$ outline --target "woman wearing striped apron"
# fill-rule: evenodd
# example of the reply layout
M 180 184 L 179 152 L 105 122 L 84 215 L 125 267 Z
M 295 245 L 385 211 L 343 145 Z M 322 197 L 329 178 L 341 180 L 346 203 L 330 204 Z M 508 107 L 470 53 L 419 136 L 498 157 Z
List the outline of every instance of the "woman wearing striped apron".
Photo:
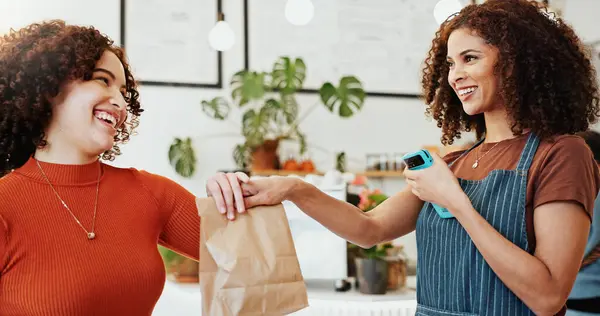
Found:
M 600 175 L 592 154 L 582 138 L 571 134 L 587 130 L 600 112 L 598 89 L 594 70 L 582 44 L 571 28 L 539 7 L 536 1 L 514 0 L 489 0 L 480 5 L 470 5 L 442 24 L 432 43 L 422 80 L 427 111 L 442 129 L 442 144 L 450 144 L 465 131 L 475 131 L 478 142 L 469 150 L 449 153 L 443 159 L 433 154 L 434 164 L 426 169 L 405 171 L 407 186 L 371 211 L 364 213 L 350 204 L 331 198 L 313 186 L 295 178 L 277 177 L 257 180 L 234 174 L 217 174 L 207 181 L 207 191 L 228 218 L 234 220 L 235 214 L 256 205 L 270 205 L 289 200 L 328 229 L 357 245 L 367 247 L 405 235 L 416 229 L 418 254 L 417 291 L 417 315 L 564 315 L 565 304 L 583 257 L 595 199 L 600 187 Z M 433 208 L 433 203 L 446 208 L 452 217 L 443 219 Z

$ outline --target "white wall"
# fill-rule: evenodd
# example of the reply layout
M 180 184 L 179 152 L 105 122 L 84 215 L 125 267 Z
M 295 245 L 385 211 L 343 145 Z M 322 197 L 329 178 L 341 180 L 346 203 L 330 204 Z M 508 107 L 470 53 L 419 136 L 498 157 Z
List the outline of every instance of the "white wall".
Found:
M 200 101 L 219 95 L 229 95 L 227 90 L 175 88 L 145 86 L 140 88 L 142 104 L 145 110 L 136 136 L 122 148 L 123 154 L 113 163 L 120 166 L 132 166 L 167 176 L 177 181 L 197 195 L 204 195 L 204 182 L 218 170 L 235 168 L 231 153 L 234 145 L 242 139 L 236 126 L 239 117 L 234 118 L 235 123 L 223 123 L 208 118 L 201 112 Z M 425 144 L 438 144 L 440 134 L 434 122 L 428 122 L 424 116 L 424 105 L 417 99 L 393 99 L 369 97 L 361 113 L 350 119 L 342 120 L 332 115 L 323 108 L 319 108 L 310 115 L 301 126 L 307 137 L 313 157 L 319 170 L 327 170 L 333 167 L 335 151 L 346 151 L 351 163 L 349 167 L 354 170 L 363 168 L 365 153 L 394 152 L 404 152 L 414 150 Z M 44 17 L 61 17 L 85 24 L 93 23 L 118 41 L 118 0 L 106 0 L 101 3 L 88 0 L 0 0 L 0 31 L 6 31 L 7 26 L 17 27 Z M 224 1 L 224 13 L 236 33 L 236 45 L 223 56 L 224 79 L 226 86 L 232 74 L 244 66 L 243 49 L 243 8 L 240 1 Z M 196 175 L 191 179 L 183 179 L 174 172 L 168 162 L 167 151 L 173 138 L 193 136 L 199 162 Z M 600 39 L 600 31 L 597 27 L 595 12 L 600 12 L 600 2 L 593 0 L 566 0 L 565 14 L 585 40 Z M 315 95 L 300 95 L 301 108 L 305 110 L 317 100 Z M 385 185 L 389 194 L 404 186 L 402 181 Z M 415 255 L 414 236 L 405 240 L 410 255 Z M 226 137 L 210 137 L 216 134 L 231 135 Z
M 114 163 L 125 166 L 132 165 L 172 177 L 197 194 L 203 194 L 204 180 L 219 169 L 228 169 L 236 167 L 230 155 L 233 146 L 242 139 L 239 135 L 239 117 L 232 118 L 232 122 L 223 123 L 208 118 L 201 112 L 200 101 L 219 95 L 229 95 L 229 90 L 218 91 L 210 89 L 166 88 L 145 86 L 141 88 L 142 101 L 146 111 L 142 116 L 139 132 L 123 150 L 124 154 Z M 352 118 L 343 121 L 321 107 L 311 113 L 301 126 L 307 137 L 310 151 L 320 171 L 333 168 L 335 151 L 346 151 L 350 161 L 349 169 L 355 170 L 363 168 L 365 155 L 369 153 L 390 152 L 404 152 L 413 150 L 425 144 L 439 144 L 440 133 L 434 123 L 426 120 L 424 114 L 425 107 L 420 100 L 410 99 L 368 97 L 363 110 Z M 166 154 L 171 140 L 176 137 L 193 136 L 199 160 L 196 177 L 189 179 L 184 179 L 176 175 L 170 166 Z M 228 21 L 236 32 L 236 45 L 224 55 L 224 75 L 225 87 L 234 72 L 243 68 L 243 21 L 241 1 L 225 1 L 224 8 Z M 600 39 L 600 34 L 594 22 L 595 16 L 591 13 L 600 11 L 600 2 L 592 0 L 566 0 L 565 15 L 585 40 Z M 301 109 L 305 110 L 319 100 L 314 95 L 306 94 L 299 97 Z M 400 186 L 387 184 L 391 193 Z M 215 134 L 230 135 L 225 137 L 211 138 Z M 368 126 L 359 130 L 358 126 Z
M 236 168 L 231 156 L 232 147 L 242 139 L 239 135 L 239 117 L 234 117 L 230 123 L 217 122 L 207 117 L 201 112 L 200 101 L 219 95 L 228 95 L 229 91 L 180 88 L 164 88 L 147 86 L 141 88 L 142 101 L 146 109 L 142 117 L 138 135 L 124 149 L 124 154 L 115 162 L 120 165 L 133 165 L 172 177 L 197 194 L 202 194 L 204 180 L 219 169 L 227 169 Z M 425 109 L 420 101 L 411 99 L 386 99 L 369 97 L 366 102 L 363 111 L 351 119 L 341 120 L 321 107 L 310 114 L 300 127 L 307 135 L 309 150 L 321 171 L 334 167 L 334 152 L 345 150 L 351 161 L 349 168 L 355 170 L 364 168 L 365 153 L 409 151 L 419 147 L 425 143 L 438 143 L 439 133 L 434 123 L 425 121 L 423 114 Z M 197 174 L 193 179 L 183 179 L 174 173 L 168 163 L 167 149 L 174 136 L 193 136 L 199 159 Z M 224 54 L 224 79 L 227 87 L 232 74 L 244 66 L 243 45 L 242 6 L 232 1 L 225 1 L 225 11 L 227 19 L 236 32 L 236 45 L 229 51 Z M 304 94 L 298 97 L 303 111 L 318 101 L 316 95 Z M 229 134 L 231 137 L 208 138 L 214 134 Z M 145 160 L 137 162 L 142 155 Z M 359 129 L 358 125 L 367 127 Z M 235 114 L 241 113 L 234 110 Z

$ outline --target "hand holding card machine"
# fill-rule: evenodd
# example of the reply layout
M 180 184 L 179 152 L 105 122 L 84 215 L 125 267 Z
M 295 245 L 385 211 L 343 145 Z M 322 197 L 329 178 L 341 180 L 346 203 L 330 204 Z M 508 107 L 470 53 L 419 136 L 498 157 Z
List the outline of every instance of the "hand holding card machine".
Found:
M 433 165 L 433 159 L 428 151 L 423 149 L 416 152 L 410 153 L 403 156 L 403 160 L 409 170 L 419 170 L 427 168 Z M 454 216 L 445 208 L 439 206 L 435 204 L 431 203 L 435 210 L 441 218 L 453 218 Z

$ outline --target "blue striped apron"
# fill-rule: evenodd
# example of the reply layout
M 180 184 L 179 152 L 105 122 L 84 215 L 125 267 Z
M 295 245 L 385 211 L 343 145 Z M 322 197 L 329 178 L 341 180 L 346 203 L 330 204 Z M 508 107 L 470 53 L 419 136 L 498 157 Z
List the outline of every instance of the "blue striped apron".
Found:
M 455 218 L 445 219 L 439 217 L 430 203 L 426 202 L 418 217 L 416 231 L 418 250 L 417 277 L 417 315 L 493 315 L 504 316 L 533 315 L 532 311 L 514 294 L 510 291 L 489 267 L 465 230 Z M 528 251 L 528 245 L 525 216 L 526 202 L 527 174 L 539 143 L 539 138 L 531 133 L 527 140 L 515 170 L 493 170 L 482 180 L 470 180 L 458 179 L 460 186 L 470 199 L 474 208 L 501 234 L 520 248 Z M 481 141 L 461 155 L 457 160 L 482 142 Z

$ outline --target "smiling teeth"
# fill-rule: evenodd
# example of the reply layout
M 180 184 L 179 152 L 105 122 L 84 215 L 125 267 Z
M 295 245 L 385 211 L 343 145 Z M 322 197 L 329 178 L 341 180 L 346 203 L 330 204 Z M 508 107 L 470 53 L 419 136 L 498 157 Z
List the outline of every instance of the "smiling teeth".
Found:
M 460 96 L 462 96 L 468 93 L 472 92 L 476 90 L 476 87 L 470 87 L 468 88 L 459 90 L 458 92 Z
M 96 118 L 110 122 L 110 123 L 114 128 L 116 125 L 116 123 L 117 121 L 115 117 L 105 112 L 96 112 L 95 115 Z

